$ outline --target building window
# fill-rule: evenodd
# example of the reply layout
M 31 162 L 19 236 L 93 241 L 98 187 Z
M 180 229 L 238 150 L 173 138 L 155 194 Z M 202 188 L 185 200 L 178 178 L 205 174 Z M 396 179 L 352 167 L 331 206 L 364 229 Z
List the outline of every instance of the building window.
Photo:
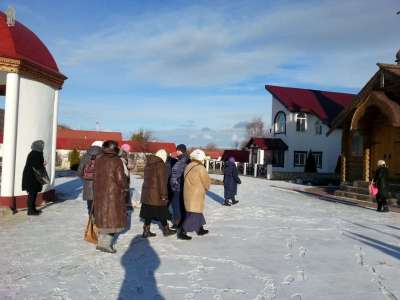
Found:
M 284 167 L 284 151 L 280 150 L 275 150 L 273 151 L 272 152 L 272 166 L 275 167 Z
M 286 132 L 286 114 L 282 111 L 281 111 L 276 114 L 274 122 L 274 134 L 285 134 Z
M 322 135 L 322 125 L 320 121 L 316 121 L 315 124 L 315 134 L 318 135 Z
M 296 117 L 296 131 L 301 132 L 305 132 L 306 130 L 307 115 L 304 113 L 298 113 Z
M 311 154 L 315 157 L 314 158 L 316 165 L 317 168 L 322 168 L 322 152 L 314 152 Z
M 307 152 L 305 151 L 295 151 L 294 154 L 294 166 L 297 167 L 304 167 L 306 163 L 307 157 Z
M 360 157 L 363 156 L 363 150 L 364 146 L 363 137 L 358 131 L 353 134 L 351 142 L 351 152 L 352 156 L 356 157 Z

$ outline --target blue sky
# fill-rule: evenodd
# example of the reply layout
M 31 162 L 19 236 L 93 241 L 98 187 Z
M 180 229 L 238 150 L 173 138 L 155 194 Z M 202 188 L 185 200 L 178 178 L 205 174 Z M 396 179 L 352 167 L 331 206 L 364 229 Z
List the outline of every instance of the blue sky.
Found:
M 393 63 L 395 53 L 400 46 L 398 30 L 400 23 L 400 17 L 395 14 L 400 8 L 398 0 L 266 1 L 136 1 L 130 0 L 108 1 L 103 0 L 67 1 L 30 0 L 26 1 L 11 1 L 17 12 L 17 19 L 34 31 L 48 46 L 63 73 L 69 77 L 61 93 L 60 122 L 78 129 L 95 129 L 98 121 L 102 130 L 122 131 L 127 138 L 132 131 L 142 128 L 152 130 L 156 139 L 196 145 L 214 143 L 222 147 L 231 147 L 234 141 L 243 139 L 243 129 L 239 124 L 258 116 L 270 123 L 271 96 L 264 89 L 264 84 L 271 84 L 349 92 L 357 92 L 375 72 L 377 62 Z M 4 10 L 10 2 L 2 1 L 0 7 Z

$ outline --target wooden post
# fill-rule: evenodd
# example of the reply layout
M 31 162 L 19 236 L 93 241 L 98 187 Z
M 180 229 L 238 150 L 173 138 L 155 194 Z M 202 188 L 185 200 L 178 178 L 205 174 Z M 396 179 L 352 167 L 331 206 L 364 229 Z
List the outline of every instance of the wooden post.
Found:
M 371 181 L 370 180 L 370 148 L 366 148 L 364 151 L 364 180 L 367 182 Z
M 346 157 L 344 153 L 342 153 L 341 160 L 341 182 L 346 182 Z

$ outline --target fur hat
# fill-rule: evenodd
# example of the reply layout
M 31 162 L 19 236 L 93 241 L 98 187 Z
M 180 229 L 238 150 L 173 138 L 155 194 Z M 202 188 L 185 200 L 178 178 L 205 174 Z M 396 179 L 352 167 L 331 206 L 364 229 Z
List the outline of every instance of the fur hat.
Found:
M 378 160 L 377 165 L 378 167 L 385 166 L 386 166 L 386 164 L 384 160 Z
M 34 141 L 31 146 L 31 150 L 37 151 L 39 152 L 43 152 L 44 148 L 44 144 L 45 144 L 43 140 L 36 140 L 38 141 Z
M 206 157 L 206 155 L 204 151 L 200 149 L 196 149 L 190 154 L 190 158 L 194 160 L 201 161 L 199 162 L 204 162 L 204 161 Z
M 180 152 L 185 153 L 187 152 L 187 148 L 186 145 L 182 144 L 179 144 L 176 148 L 177 151 L 182 151 Z
M 155 156 L 156 156 L 162 159 L 164 163 L 166 162 L 168 154 L 167 154 L 166 150 L 162 149 L 158 150 L 155 154 Z
M 91 146 L 95 146 L 102 147 L 103 145 L 103 141 L 94 141 L 91 145 Z
M 126 144 L 121 145 L 120 150 L 121 148 L 124 152 L 129 153 L 131 151 L 131 147 L 130 145 L 125 143 Z

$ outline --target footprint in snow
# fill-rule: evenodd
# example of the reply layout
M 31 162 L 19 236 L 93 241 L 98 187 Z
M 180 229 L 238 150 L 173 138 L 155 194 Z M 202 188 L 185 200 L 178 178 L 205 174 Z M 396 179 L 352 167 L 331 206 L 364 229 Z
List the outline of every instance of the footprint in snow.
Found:
M 299 281 L 303 281 L 307 278 L 305 278 L 305 273 L 303 269 L 299 267 L 297 267 L 298 271 L 297 269 L 297 280 Z
M 292 259 L 293 255 L 290 253 L 289 253 L 285 255 L 285 259 L 288 260 Z
M 294 276 L 293 276 L 289 274 L 290 275 L 287 275 L 282 283 L 282 284 L 289 285 L 293 282 L 295 281 L 295 280 Z
M 307 251 L 308 250 L 304 247 L 302 245 L 299 249 L 299 255 L 300 257 L 304 257 L 306 255 Z
M 291 295 L 291 299 L 299 300 L 303 299 L 302 298 L 301 294 L 297 294 L 299 293 Z

